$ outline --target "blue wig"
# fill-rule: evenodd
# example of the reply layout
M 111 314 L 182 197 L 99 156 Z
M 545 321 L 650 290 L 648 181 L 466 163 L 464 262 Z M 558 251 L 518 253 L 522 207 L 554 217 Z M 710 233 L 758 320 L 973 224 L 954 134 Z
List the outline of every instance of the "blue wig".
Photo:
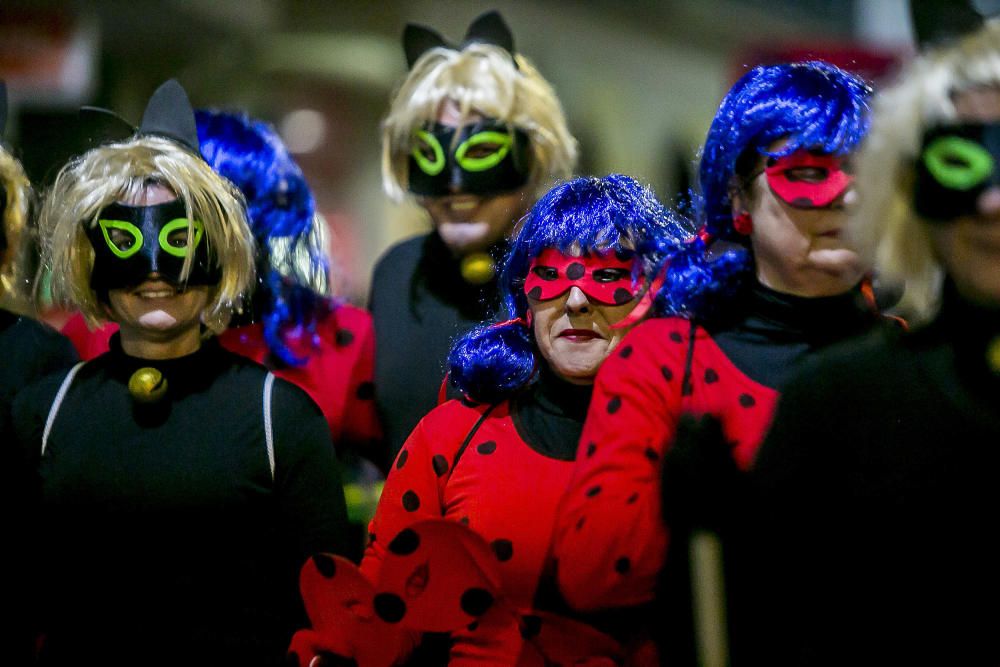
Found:
M 300 365 L 307 360 L 292 353 L 281 335 L 291 328 L 301 327 L 311 332 L 315 341 L 315 322 L 329 312 L 331 302 L 323 296 L 327 290 L 328 263 L 321 244 L 322 236 L 312 194 L 299 167 L 293 160 L 273 128 L 266 123 L 252 119 L 245 115 L 199 109 L 196 114 L 201 154 L 214 170 L 233 183 L 245 195 L 249 222 L 258 248 L 258 287 L 254 295 L 253 316 L 263 322 L 265 340 L 271 353 L 285 364 Z
M 722 101 L 708 133 L 702 152 L 699 172 L 700 194 L 694 201 L 694 215 L 703 232 L 670 257 L 665 282 L 658 299 L 658 308 L 661 312 L 703 319 L 716 315 L 746 282 L 754 269 L 747 239 L 733 229 L 731 192 L 740 188 L 756 166 L 759 155 L 782 157 L 804 147 L 832 154 L 845 154 L 856 148 L 869 129 L 868 102 L 872 89 L 860 79 L 832 65 L 817 61 L 756 67 L 739 79 Z M 707 246 L 717 240 L 740 244 L 715 260 L 707 257 Z M 781 138 L 789 140 L 779 151 L 768 151 L 769 146 Z
M 628 176 L 610 175 L 603 178 L 590 177 L 578 178 L 555 186 L 540 199 L 522 221 L 505 261 L 498 283 L 503 311 L 500 323 L 480 326 L 459 339 L 449 355 L 450 380 L 457 389 L 475 401 L 493 403 L 503 400 L 530 383 L 535 375 L 538 353 L 531 328 L 523 324 L 529 305 L 522 288 L 532 260 L 546 248 L 556 248 L 563 252 L 578 251 L 634 250 L 642 261 L 636 272 L 649 276 L 658 263 L 658 252 L 670 248 L 691 233 L 666 212 L 653 193 Z

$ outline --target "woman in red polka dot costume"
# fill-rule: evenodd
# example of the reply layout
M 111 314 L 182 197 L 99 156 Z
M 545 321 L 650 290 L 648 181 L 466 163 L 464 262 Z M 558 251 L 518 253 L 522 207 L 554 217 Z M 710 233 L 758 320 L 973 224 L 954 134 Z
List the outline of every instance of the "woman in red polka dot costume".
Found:
M 509 320 L 477 328 L 458 342 L 450 357 L 451 380 L 468 398 L 441 404 L 419 423 L 393 464 L 371 528 L 370 543 L 360 569 L 372 580 L 386 577 L 381 565 L 399 551 L 401 531 L 423 519 L 443 517 L 466 525 L 486 539 L 500 568 L 504 602 L 525 614 L 537 605 L 536 594 L 547 565 L 555 509 L 572 471 L 576 447 L 596 371 L 649 306 L 644 277 L 654 262 L 645 253 L 655 238 L 670 230 L 662 208 L 651 193 L 626 176 L 600 178 L 580 178 L 555 187 L 530 211 L 514 242 L 500 281 Z M 451 664 L 516 664 L 532 647 L 530 628 L 514 619 L 498 620 L 495 614 L 452 634 Z M 376 611 L 404 624 L 408 592 L 400 591 L 396 597 L 376 599 Z M 587 658 L 587 646 L 569 644 Z
M 848 157 L 866 130 L 868 87 L 853 76 L 825 63 L 804 63 L 756 68 L 739 80 L 723 101 L 707 137 L 700 168 L 702 232 L 671 258 L 660 296 L 667 312 L 679 315 L 648 320 L 630 333 L 602 368 L 596 382 L 572 481 L 558 515 L 554 539 L 559 589 L 572 607 L 585 611 L 639 606 L 652 601 L 669 542 L 661 517 L 660 464 L 682 414 L 711 414 L 720 420 L 738 466 L 747 469 L 769 423 L 781 388 L 794 364 L 825 345 L 869 329 L 877 319 L 860 294 L 865 267 L 840 236 L 853 195 Z

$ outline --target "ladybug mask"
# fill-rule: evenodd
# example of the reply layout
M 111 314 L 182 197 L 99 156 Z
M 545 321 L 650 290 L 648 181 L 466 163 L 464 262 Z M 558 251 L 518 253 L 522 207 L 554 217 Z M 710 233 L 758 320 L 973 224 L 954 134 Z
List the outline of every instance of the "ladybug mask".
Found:
M 788 155 L 780 157 L 769 157 L 765 169 L 769 186 L 776 196 L 792 207 L 806 209 L 825 208 L 840 196 L 853 182 L 854 177 L 843 169 L 845 157 L 826 154 L 815 154 L 803 148 Z
M 580 288 L 589 299 L 607 305 L 623 305 L 635 299 L 643 284 L 632 277 L 636 259 L 630 256 L 623 259 L 624 252 L 616 251 L 578 256 L 565 255 L 555 248 L 547 248 L 532 260 L 524 286 L 525 295 L 536 301 L 544 301 L 558 298 L 575 286 Z
M 925 134 L 916 166 L 916 180 L 913 195 L 913 202 L 916 212 L 927 220 L 935 222 L 948 222 L 959 217 L 978 214 L 978 199 L 986 189 L 1000 184 L 1000 171 L 996 168 L 1000 159 L 1000 123 L 994 124 L 968 124 L 941 126 L 929 129 Z

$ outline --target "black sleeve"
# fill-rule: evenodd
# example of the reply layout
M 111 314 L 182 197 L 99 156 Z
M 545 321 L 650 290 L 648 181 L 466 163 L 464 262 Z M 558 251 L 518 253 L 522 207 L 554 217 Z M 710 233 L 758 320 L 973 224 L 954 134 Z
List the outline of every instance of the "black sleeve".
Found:
M 275 486 L 283 525 L 298 550 L 299 561 L 304 562 L 308 556 L 318 551 L 344 553 L 346 547 L 347 515 L 341 474 L 330 435 L 330 430 L 320 410 L 304 392 L 287 382 L 275 380 L 272 408 L 275 444 Z

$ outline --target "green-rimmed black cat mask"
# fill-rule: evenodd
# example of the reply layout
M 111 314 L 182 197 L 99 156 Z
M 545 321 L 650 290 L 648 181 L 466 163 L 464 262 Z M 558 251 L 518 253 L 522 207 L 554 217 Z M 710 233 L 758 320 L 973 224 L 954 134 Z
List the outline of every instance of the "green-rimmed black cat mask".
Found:
M 978 214 L 978 198 L 986 189 L 1000 184 L 1000 123 L 987 124 L 963 124 L 936 126 L 925 133 L 916 168 L 917 176 L 914 191 L 914 209 L 926 220 L 945 222 L 964 216 Z
M 457 128 L 438 123 L 414 133 L 409 158 L 409 191 L 421 196 L 438 197 L 457 193 L 489 195 L 515 190 L 529 181 L 532 157 L 530 139 L 527 133 L 495 119 L 486 118 Z
M 175 200 L 166 203 L 148 206 L 131 206 L 117 203 L 107 206 L 99 213 L 97 224 L 86 231 L 96 254 L 91 277 L 91 287 L 100 294 L 112 289 L 130 288 L 139 285 L 152 273 L 156 273 L 164 280 L 177 285 L 213 285 L 219 282 L 221 274 L 209 251 L 202 223 L 196 220 L 189 225 L 184 201 Z M 187 280 L 182 279 L 185 258 L 193 249 L 194 257 Z

